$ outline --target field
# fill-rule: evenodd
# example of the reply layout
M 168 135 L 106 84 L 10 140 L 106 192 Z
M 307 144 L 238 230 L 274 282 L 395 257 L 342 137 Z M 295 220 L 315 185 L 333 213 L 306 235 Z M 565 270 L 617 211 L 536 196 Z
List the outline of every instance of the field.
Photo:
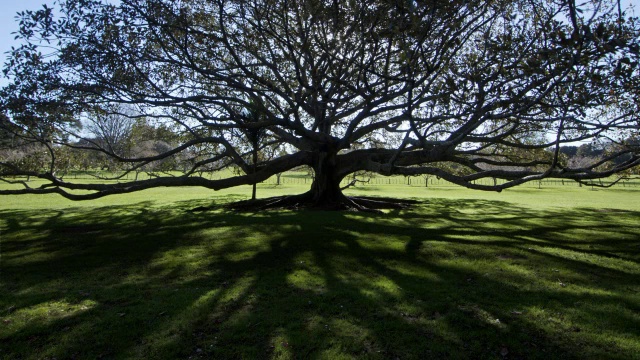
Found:
M 351 194 L 413 198 L 420 200 L 419 206 L 378 214 L 312 211 L 231 212 L 222 207 L 226 202 L 248 198 L 248 186 L 217 192 L 203 189 L 165 188 L 77 203 L 54 196 L 0 197 L 0 359 L 187 359 L 210 358 L 340 359 L 344 358 L 387 359 L 640 359 L 640 187 L 629 186 L 601 189 L 555 184 L 533 184 L 497 193 L 471 191 L 440 183 L 407 185 L 380 181 L 347 190 Z M 303 192 L 309 186 L 303 174 L 288 174 L 281 185 L 260 184 L 259 197 Z M 200 206 L 213 208 L 202 212 L 189 211 Z

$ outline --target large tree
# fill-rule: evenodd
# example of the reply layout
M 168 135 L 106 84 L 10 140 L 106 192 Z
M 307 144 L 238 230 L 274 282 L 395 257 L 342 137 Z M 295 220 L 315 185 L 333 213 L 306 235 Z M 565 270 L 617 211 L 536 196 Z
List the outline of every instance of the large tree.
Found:
M 640 164 L 639 148 L 624 140 L 638 135 L 640 89 L 638 65 L 640 26 L 616 1 L 589 1 L 579 4 L 571 0 L 416 1 L 226 0 L 61 0 L 58 8 L 21 13 L 19 35 L 25 45 L 14 50 L 4 69 L 12 81 L 2 92 L 4 109 L 18 128 L 52 130 L 31 132 L 47 146 L 74 146 L 59 135 L 82 136 L 68 118 L 81 119 L 99 107 L 104 115 L 119 104 L 135 105 L 146 117 L 173 124 L 183 143 L 152 157 L 126 157 L 108 147 L 88 147 L 86 151 L 100 151 L 133 168 L 185 152 L 207 150 L 188 175 L 122 183 L 78 184 L 56 178 L 55 163 L 35 173 L 4 165 L 0 171 L 3 176 L 29 174 L 48 181 L 43 187 L 0 191 L 6 194 L 29 193 L 58 193 L 71 199 L 89 199 L 161 186 L 201 186 L 218 189 L 263 181 L 275 174 L 303 165 L 313 168 L 314 180 L 309 192 L 284 199 L 280 203 L 336 208 L 365 208 L 384 204 L 343 196 L 339 182 L 349 174 L 364 170 L 385 175 L 434 175 L 468 188 L 497 191 L 531 181 L 551 177 L 583 181 L 610 176 Z M 616 150 L 591 163 L 572 168 L 559 153 L 561 145 L 602 140 L 617 143 Z M 283 147 L 287 155 L 259 162 L 251 152 L 238 134 L 259 134 L 273 144 Z M 198 168 L 215 164 L 240 167 L 245 174 L 213 181 L 196 175 Z M 483 186 L 476 179 L 495 178 L 506 180 Z M 261 114 L 248 122 L 246 114 Z

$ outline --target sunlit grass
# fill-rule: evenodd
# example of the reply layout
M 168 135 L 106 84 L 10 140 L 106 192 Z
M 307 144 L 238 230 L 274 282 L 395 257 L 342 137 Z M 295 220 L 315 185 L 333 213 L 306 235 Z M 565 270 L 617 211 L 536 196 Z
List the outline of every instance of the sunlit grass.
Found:
M 155 189 L 128 196 L 114 196 L 87 203 L 74 203 L 55 196 L 2 197 L 0 207 L 0 357 L 7 359 L 82 358 L 333 358 L 490 358 L 632 359 L 640 352 L 637 336 L 640 323 L 640 204 L 637 191 L 627 188 L 594 191 L 583 188 L 515 189 L 498 194 L 439 188 L 379 186 L 374 193 L 370 187 L 350 189 L 351 194 L 411 197 L 423 202 L 410 209 L 377 215 L 363 213 L 310 211 L 229 212 L 218 206 L 232 200 L 246 199 L 251 190 L 242 188 L 219 192 L 200 189 Z M 260 186 L 258 195 L 269 196 L 306 191 L 304 184 L 286 187 Z M 212 207 L 212 211 L 188 212 L 198 206 Z

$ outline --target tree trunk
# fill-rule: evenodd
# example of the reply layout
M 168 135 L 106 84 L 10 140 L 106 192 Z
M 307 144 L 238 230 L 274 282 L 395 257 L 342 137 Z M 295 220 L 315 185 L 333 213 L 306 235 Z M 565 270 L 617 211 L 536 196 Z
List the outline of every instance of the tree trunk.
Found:
M 344 195 L 340 186 L 341 179 L 350 174 L 344 172 L 337 160 L 337 152 L 321 152 L 314 154 L 310 166 L 314 172 L 314 178 L 310 190 L 302 194 L 267 198 L 256 200 L 246 200 L 230 204 L 229 208 L 240 211 L 247 210 L 251 211 L 278 208 L 294 209 L 309 208 L 324 210 L 351 210 L 381 213 L 380 209 L 403 209 L 418 202 L 414 200 L 402 200 L 398 199 L 360 196 L 348 197 Z
M 257 172 L 258 152 L 257 143 L 253 142 L 252 161 L 253 173 Z M 256 199 L 257 185 L 258 184 L 254 183 L 252 185 L 252 195 L 251 200 L 255 200 Z
M 342 192 L 340 185 L 341 178 L 338 177 L 336 169 L 336 154 L 322 152 L 318 154 L 313 167 L 315 175 L 310 192 L 310 201 L 313 207 L 332 209 L 341 209 L 350 208 L 350 201 Z
M 418 202 L 414 200 L 403 200 L 387 198 L 349 197 L 344 195 L 340 186 L 341 181 L 347 174 L 340 170 L 340 165 L 337 159 L 337 152 L 322 151 L 314 155 L 311 165 L 314 172 L 314 178 L 310 190 L 303 194 L 242 201 L 231 204 L 230 208 L 237 210 L 262 210 L 272 208 L 287 208 L 291 209 L 312 208 L 323 210 L 352 210 L 374 212 L 379 213 L 379 209 L 403 209 Z

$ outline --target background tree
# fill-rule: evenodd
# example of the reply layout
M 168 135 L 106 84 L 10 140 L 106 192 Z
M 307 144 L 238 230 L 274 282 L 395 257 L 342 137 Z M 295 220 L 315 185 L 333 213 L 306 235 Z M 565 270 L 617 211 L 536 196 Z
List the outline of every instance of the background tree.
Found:
M 121 105 L 117 105 L 105 110 L 97 108 L 93 113 L 89 113 L 84 127 L 89 137 L 93 138 L 95 147 L 107 153 L 112 153 L 121 156 L 130 156 L 132 131 L 136 121 L 136 115 L 134 111 Z M 114 160 L 109 157 L 108 160 Z
M 640 165 L 637 147 L 623 146 L 586 165 L 571 166 L 558 154 L 561 145 L 598 138 L 615 138 L 622 132 L 637 134 L 639 123 L 639 21 L 618 10 L 617 1 L 479 1 L 417 2 L 410 1 L 230 0 L 122 0 L 115 4 L 94 0 L 61 0 L 58 19 L 50 8 L 21 14 L 19 34 L 25 45 L 13 51 L 4 71 L 13 80 L 2 92 L 3 106 L 14 123 L 28 130 L 53 128 L 80 137 L 70 120 L 82 116 L 97 106 L 134 103 L 147 117 L 172 125 L 181 141 L 162 153 L 129 157 L 106 151 L 115 160 L 133 167 L 205 148 L 207 153 L 183 177 L 163 177 L 122 184 L 78 184 L 59 180 L 51 169 L 37 174 L 51 183 L 43 188 L 2 191 L 10 194 L 55 192 L 72 199 L 88 199 L 160 186 L 202 186 L 214 189 L 257 183 L 286 170 L 305 165 L 314 169 L 314 179 L 309 192 L 284 199 L 278 204 L 298 204 L 334 208 L 361 208 L 383 205 L 366 199 L 349 199 L 342 194 L 339 181 L 357 171 L 410 176 L 430 174 L 469 188 L 496 191 L 549 177 L 586 181 L 609 176 Z M 291 150 L 284 156 L 251 164 L 242 153 L 243 143 L 234 133 L 258 130 Z M 198 168 L 213 164 L 242 167 L 244 174 L 217 180 L 194 176 Z M 260 109 L 260 120 L 247 124 L 244 109 Z M 481 185 L 476 180 L 486 178 L 502 179 L 492 185 Z M 69 188 L 93 191 L 82 195 L 70 194 Z M 52 140 L 61 147 L 67 143 L 57 134 Z M 1 174 L 20 174 L 19 169 L 4 169 Z M 454 173 L 441 163 L 458 164 Z
M 0 113 L 0 146 L 4 148 L 5 147 L 10 147 L 14 143 L 15 139 L 14 131 L 11 130 L 12 125 L 8 117 L 4 113 Z
M 250 146 L 251 160 L 251 168 L 250 173 L 256 173 L 257 169 L 261 144 L 265 137 L 266 133 L 266 129 L 261 126 L 253 126 L 266 120 L 258 106 L 252 102 L 250 102 L 250 107 L 246 109 L 242 114 L 242 119 L 241 121 L 245 126 L 238 128 Z M 256 200 L 257 183 L 255 181 L 252 185 L 252 193 L 251 200 Z

